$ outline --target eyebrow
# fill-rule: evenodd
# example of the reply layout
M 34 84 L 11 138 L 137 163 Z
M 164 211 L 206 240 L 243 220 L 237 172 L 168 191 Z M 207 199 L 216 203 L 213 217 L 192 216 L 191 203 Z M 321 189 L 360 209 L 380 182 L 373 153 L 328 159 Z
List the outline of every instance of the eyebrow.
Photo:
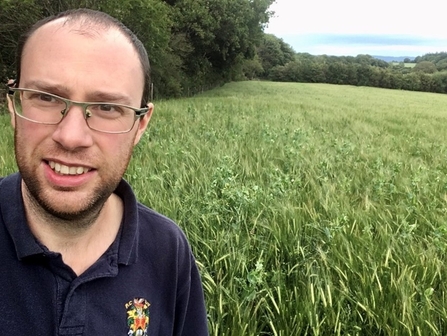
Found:
M 118 92 L 113 92 L 95 91 L 87 94 L 86 101 L 89 102 L 107 102 L 126 105 L 131 105 L 131 99 L 127 96 Z M 66 98 L 70 97 L 71 90 L 67 86 L 52 84 L 44 81 L 38 80 L 34 80 L 26 83 L 26 88 L 34 89 L 47 92 L 53 94 Z
M 117 103 L 125 105 L 130 105 L 131 101 L 129 97 L 123 94 L 119 93 L 118 92 L 114 93 L 99 91 L 93 91 L 95 92 L 88 93 L 87 96 L 89 102 L 106 102 Z
M 33 89 L 43 91 L 64 97 L 68 97 L 70 94 L 70 89 L 67 87 L 61 85 L 57 85 L 46 82 L 39 80 L 31 80 L 33 81 L 25 82 L 25 88 Z

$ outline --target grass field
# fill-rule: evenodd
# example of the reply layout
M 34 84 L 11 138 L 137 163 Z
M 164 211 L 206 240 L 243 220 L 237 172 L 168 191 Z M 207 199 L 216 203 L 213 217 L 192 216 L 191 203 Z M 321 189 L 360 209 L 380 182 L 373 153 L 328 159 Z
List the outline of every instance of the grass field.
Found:
M 134 187 L 141 201 L 177 221 L 187 234 L 199 263 L 206 295 L 211 335 L 283 335 L 447 335 L 446 249 L 447 242 L 447 95 L 319 84 L 239 82 L 191 98 L 158 102 L 150 129 L 136 149 L 126 177 Z M 14 171 L 11 130 L 6 115 L 0 118 L 0 171 L 2 175 Z
M 404 67 L 407 68 L 414 68 L 416 65 L 416 63 L 403 63 Z M 390 63 L 394 66 L 398 66 L 402 64 L 401 62 L 392 62 Z

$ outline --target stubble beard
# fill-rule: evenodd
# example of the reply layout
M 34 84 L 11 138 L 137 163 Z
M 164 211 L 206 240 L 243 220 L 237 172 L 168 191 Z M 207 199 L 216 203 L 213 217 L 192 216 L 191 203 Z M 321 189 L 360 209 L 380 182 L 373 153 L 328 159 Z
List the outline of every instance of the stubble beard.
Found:
M 24 197 L 28 202 L 33 213 L 44 219 L 48 224 L 55 223 L 60 227 L 62 226 L 67 229 L 76 231 L 89 228 L 96 220 L 99 216 L 104 204 L 107 200 L 113 190 L 109 193 L 103 190 L 102 195 L 95 191 L 95 198 L 90 199 L 82 208 L 70 212 L 56 209 L 51 203 L 41 196 L 42 194 L 42 188 L 39 182 L 34 178 L 29 177 L 24 170 L 20 170 L 24 184 Z
M 27 200 L 32 212 L 42 218 L 49 224 L 53 223 L 59 226 L 63 226 L 69 230 L 82 230 L 91 227 L 98 217 L 105 203 L 117 187 L 126 169 L 132 154 L 132 147 L 126 154 L 125 164 L 120 167 L 110 167 L 106 177 L 90 194 L 89 199 L 78 200 L 81 205 L 78 209 L 70 211 L 65 211 L 62 209 L 57 209 L 51 201 L 51 189 L 48 193 L 45 186 L 41 183 L 33 170 L 31 163 L 33 158 L 29 157 L 27 160 L 26 153 L 21 153 L 21 149 L 24 149 L 26 140 L 17 135 L 17 129 L 14 136 L 15 140 L 15 154 L 17 163 L 25 188 L 22 189 L 24 193 L 23 198 Z

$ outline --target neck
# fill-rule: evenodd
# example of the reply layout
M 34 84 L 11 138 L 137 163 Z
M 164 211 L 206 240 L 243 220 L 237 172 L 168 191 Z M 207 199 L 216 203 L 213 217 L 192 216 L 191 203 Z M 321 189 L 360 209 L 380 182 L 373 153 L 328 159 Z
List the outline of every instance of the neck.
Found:
M 101 204 L 91 211 L 82 215 L 78 218 L 66 219 L 59 218 L 45 211 L 30 194 L 24 184 L 22 184 L 22 191 L 28 224 L 32 232 L 37 239 L 51 251 L 60 253 L 65 263 L 72 268 L 75 273 L 79 275 L 92 265 L 108 248 L 114 241 L 119 230 L 123 213 L 123 204 L 121 199 L 117 195 L 113 194 Z

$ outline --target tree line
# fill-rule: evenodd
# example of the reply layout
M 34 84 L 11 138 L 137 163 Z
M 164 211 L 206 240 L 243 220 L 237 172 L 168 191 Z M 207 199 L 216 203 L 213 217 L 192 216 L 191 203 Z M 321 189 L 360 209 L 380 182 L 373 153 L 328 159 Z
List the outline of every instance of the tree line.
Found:
M 346 56 L 311 55 L 307 53 L 297 53 L 281 39 L 273 35 L 265 34 L 258 48 L 256 64 L 252 66 L 249 72 L 249 77 L 275 81 L 319 83 L 340 84 L 349 85 L 379 87 L 384 88 L 443 93 L 447 93 L 447 53 L 443 52 L 427 54 L 405 62 L 395 63 L 389 63 L 368 55 Z
M 20 35 L 39 19 L 69 9 L 83 7 L 104 11 L 120 20 L 136 33 L 147 49 L 150 58 L 155 96 L 158 98 L 188 95 L 220 85 L 228 81 L 241 79 L 243 75 L 243 65 L 246 60 L 252 59 L 263 36 L 263 30 L 271 15 L 268 9 L 275 0 L 0 0 L 0 79 L 4 84 L 8 78 L 15 78 L 16 46 Z

